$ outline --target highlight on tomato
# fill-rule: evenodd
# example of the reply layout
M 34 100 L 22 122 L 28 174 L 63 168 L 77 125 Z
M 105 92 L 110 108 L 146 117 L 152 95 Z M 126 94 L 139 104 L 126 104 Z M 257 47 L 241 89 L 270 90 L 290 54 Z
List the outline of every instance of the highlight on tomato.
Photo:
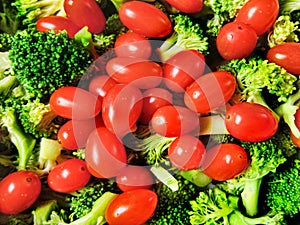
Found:
M 130 30 L 149 38 L 159 38 L 167 36 L 172 30 L 172 25 L 169 19 L 161 10 L 154 6 L 150 4 L 145 2 L 135 1 L 130 1 L 122 4 L 122 5 L 119 11 L 119 16 L 122 23 Z
M 117 82 L 113 79 L 107 75 L 99 75 L 92 78 L 89 84 L 88 91 L 98 96 L 102 99 L 107 93 Z
M 271 110 L 260 104 L 247 102 L 241 102 L 232 106 L 227 110 L 225 120 L 225 124 L 228 131 L 234 137 L 243 141 L 252 142 L 257 142 L 266 140 L 270 138 L 277 132 L 278 128 L 278 121 L 277 119 Z
M 192 14 L 197 13 L 201 11 L 204 5 L 203 0 L 184 0 L 186 1 L 178 0 L 166 0 L 167 4 L 168 3 L 175 8 L 180 11 L 184 13 L 187 13 Z
M 222 71 L 218 71 L 214 72 L 208 73 L 199 78 L 186 88 L 186 92 L 184 94 L 184 102 L 187 107 L 192 110 L 199 113 L 205 114 L 217 109 L 226 104 L 230 99 L 233 95 L 236 89 L 236 80 L 234 76 L 230 72 Z
M 230 143 L 224 143 L 222 144 L 218 144 L 208 149 L 205 155 L 201 168 L 204 174 L 205 174 L 214 180 L 219 181 L 223 181 L 231 179 L 243 172 L 247 168 L 249 164 L 249 160 L 248 155 L 245 149 L 240 146 L 236 144 Z
M 85 160 L 87 164 L 90 171 L 93 171 L 93 176 L 94 174 L 98 177 L 107 178 L 111 178 L 116 176 L 126 167 L 127 157 L 125 148 L 123 144 L 117 136 L 106 128 L 101 126 L 92 131 L 89 136 L 86 144 L 85 153 Z
M 37 174 L 30 171 L 21 170 L 23 171 L 19 171 L 13 172 L 8 175 L 0 181 L 0 213 L 7 214 L 18 214 L 24 211 L 34 204 L 34 203 L 38 198 L 40 194 L 41 190 L 41 183 L 40 179 Z
M 132 224 L 139 225 L 144 224 L 153 214 L 157 206 L 158 200 L 158 196 L 154 191 L 146 189 L 134 189 L 136 190 L 127 191 L 120 194 L 110 203 L 106 210 L 105 214 L 105 218 L 108 224 L 112 225 L 116 225 L 120 224 L 125 225 L 134 225 Z

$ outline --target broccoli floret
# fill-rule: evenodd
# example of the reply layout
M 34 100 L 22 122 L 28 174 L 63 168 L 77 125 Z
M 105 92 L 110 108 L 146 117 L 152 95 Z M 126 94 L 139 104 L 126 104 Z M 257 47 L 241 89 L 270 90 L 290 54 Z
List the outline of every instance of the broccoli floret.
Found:
M 18 18 L 17 13 L 18 15 L 18 11 L 16 7 L 12 5 L 12 1 L 10 0 L 2 0 L 0 4 L 0 33 L 14 34 L 18 31 L 17 30 L 22 28 L 21 23 L 21 18 Z
M 287 163 L 281 167 L 274 173 L 270 174 L 267 178 L 265 182 L 266 186 L 265 199 L 265 204 L 269 209 L 274 211 L 278 213 L 283 212 L 288 217 L 292 218 L 298 213 L 300 213 L 300 162 L 297 158 L 291 162 Z
M 277 18 L 271 30 L 268 34 L 268 46 L 272 48 L 273 47 L 279 44 L 281 44 L 285 42 L 298 42 L 299 38 L 295 32 L 298 31 L 299 33 L 299 21 L 293 22 L 290 15 L 282 15 Z
M 204 5 L 208 8 L 204 8 L 201 13 L 207 18 L 207 31 L 206 29 L 207 34 L 212 35 L 210 36 L 216 37 L 219 31 L 224 24 L 229 22 L 233 20 L 236 16 L 238 12 L 242 7 L 248 0 L 204 0 Z
M 6 52 L 10 50 L 11 46 L 11 45 L 13 38 L 14 35 L 7 33 L 0 33 L 0 52 Z
M 174 31 L 171 36 L 166 39 L 158 49 L 161 59 L 163 62 L 167 60 L 174 55 L 182 50 L 187 49 L 193 49 L 198 51 L 206 55 L 208 54 L 208 38 L 204 36 L 204 32 L 199 23 L 192 20 L 192 18 L 187 15 L 183 14 L 176 14 L 170 16 L 171 20 L 173 23 L 173 27 Z
M 206 225 L 227 225 L 231 224 L 248 225 L 281 225 L 285 224 L 285 220 L 282 213 L 277 214 L 271 211 L 266 214 L 259 217 L 248 217 L 242 214 L 238 206 L 240 199 L 239 197 L 228 194 L 217 187 L 213 187 L 200 192 L 198 197 L 194 200 L 190 201 L 192 209 L 189 214 L 190 214 L 190 224 L 195 225 L 203 224 Z
M 9 57 L 12 62 L 12 69 L 23 88 L 34 95 L 39 98 L 44 98 L 52 93 L 60 87 L 70 85 L 83 75 L 83 74 L 90 65 L 92 61 L 92 57 L 89 51 L 80 43 L 75 40 L 70 38 L 65 31 L 56 34 L 54 31 L 44 32 L 39 32 L 35 29 L 27 29 L 17 33 L 14 37 L 12 44 L 12 47 L 9 53 Z
M 294 11 L 300 10 L 300 5 L 299 1 L 291 0 L 279 0 L 280 8 L 280 13 L 284 14 L 288 14 L 293 12 Z
M 201 188 L 195 185 L 184 178 L 178 174 L 174 174 L 174 176 L 178 182 L 178 191 L 173 191 L 165 185 L 161 183 L 155 185 L 154 190 L 158 196 L 158 204 L 153 216 L 147 222 L 148 225 L 158 225 L 181 224 L 189 224 L 189 212 L 191 209 L 189 206 L 189 201 L 196 198 Z
M 69 218 L 71 222 L 73 222 L 85 216 L 89 213 L 90 213 L 95 204 L 95 203 L 104 193 L 109 192 L 118 194 L 121 193 L 120 189 L 118 188 L 116 183 L 112 180 L 100 179 L 95 179 L 88 184 L 88 185 L 77 191 L 72 193 L 67 197 L 66 201 L 69 205 L 70 212 L 69 213 Z
M 18 14 L 17 12 L 18 17 L 23 17 L 23 24 L 27 25 L 35 23 L 39 18 L 48 16 L 53 15 L 64 16 L 66 15 L 64 9 L 64 0 L 15 0 L 12 5 L 16 7 L 18 12 Z

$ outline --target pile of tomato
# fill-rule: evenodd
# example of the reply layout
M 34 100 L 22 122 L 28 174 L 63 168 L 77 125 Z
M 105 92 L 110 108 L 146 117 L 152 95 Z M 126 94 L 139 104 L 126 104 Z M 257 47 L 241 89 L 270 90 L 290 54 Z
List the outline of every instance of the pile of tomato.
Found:
M 158 200 L 156 194 L 150 189 L 155 179 L 147 167 L 129 164 L 126 153 L 127 143 L 122 142 L 125 136 L 135 131 L 140 124 L 147 125 L 152 132 L 173 140 L 168 150 L 168 155 L 173 167 L 186 171 L 200 168 L 214 180 L 222 181 L 232 178 L 243 171 L 248 165 L 248 156 L 243 148 L 234 144 L 218 144 L 207 151 L 205 144 L 197 137 L 202 126 L 198 118 L 220 110 L 225 112 L 225 124 L 230 134 L 244 141 L 260 141 L 268 139 L 277 131 L 278 122 L 271 111 L 263 106 L 252 103 L 238 103 L 228 108 L 228 101 L 233 97 L 237 85 L 234 77 L 230 72 L 218 71 L 212 72 L 207 68 L 205 55 L 195 50 L 182 50 L 163 62 L 159 60 L 159 56 L 153 46 L 157 46 L 158 38 L 167 37 L 172 31 L 172 26 L 168 17 L 157 8 L 147 3 L 136 1 L 131 1 L 123 4 L 119 11 L 120 19 L 130 31 L 117 38 L 112 56 L 105 65 L 104 73 L 93 77 L 86 89 L 80 87 L 70 86 L 57 89 L 50 98 L 50 106 L 57 115 L 68 120 L 60 129 L 57 136 L 64 149 L 72 151 L 81 148 L 85 148 L 85 160 L 69 159 L 59 164 L 50 171 L 47 182 L 50 188 L 57 192 L 68 193 L 84 187 L 89 181 L 91 176 L 102 178 L 114 178 L 123 193 L 117 197 L 107 209 L 106 218 L 109 224 L 125 224 L 125 220 L 132 224 L 143 224 L 153 214 Z M 216 43 L 219 53 L 225 60 L 247 57 L 255 48 L 258 36 L 266 32 L 274 22 L 278 14 L 279 6 L 277 0 L 250 0 L 240 11 L 235 21 L 227 24 L 221 30 Z M 66 17 L 54 16 L 41 18 L 36 24 L 41 33 L 50 29 L 61 30 L 66 29 L 71 38 L 83 27 L 87 25 L 91 33 L 101 33 L 105 27 L 105 16 L 95 1 L 65 0 Z M 0 211 L 4 213 L 13 214 L 19 213 L 28 208 L 39 196 L 41 189 L 41 183 L 38 176 L 28 171 L 19 171 L 8 176 L 0 182 L 0 198 L 10 202 L 9 207 L 1 206 Z M 167 2 L 181 11 L 187 13 L 199 12 L 203 6 L 203 2 L 190 0 L 183 1 L 169 0 Z M 30 193 L 17 202 L 11 200 L 22 188 L 22 193 Z M 276 56 L 276 51 L 268 53 L 270 61 Z M 8 190 L 14 184 L 14 190 L 7 193 L 1 190 Z M 275 63 L 281 64 L 280 59 L 274 59 Z M 244 43 L 242 48 L 236 48 L 240 43 Z M 155 44 L 149 39 L 155 37 Z M 263 130 L 258 124 L 264 124 Z M 14 182 L 15 178 L 22 182 Z M 121 207 L 125 207 L 121 213 Z

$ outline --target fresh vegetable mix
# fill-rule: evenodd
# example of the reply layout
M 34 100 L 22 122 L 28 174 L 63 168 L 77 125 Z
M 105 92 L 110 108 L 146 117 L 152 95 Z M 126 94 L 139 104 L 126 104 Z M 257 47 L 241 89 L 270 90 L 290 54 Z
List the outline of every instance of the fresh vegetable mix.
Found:
M 0 6 L 0 224 L 75 224 L 141 225 L 198 224 L 244 225 L 255 224 L 300 224 L 300 206 L 299 152 L 300 145 L 300 92 L 299 88 L 300 60 L 300 5 L 298 1 L 284 0 L 203 1 L 151 0 L 59 0 L 55 2 L 43 0 L 4 0 Z

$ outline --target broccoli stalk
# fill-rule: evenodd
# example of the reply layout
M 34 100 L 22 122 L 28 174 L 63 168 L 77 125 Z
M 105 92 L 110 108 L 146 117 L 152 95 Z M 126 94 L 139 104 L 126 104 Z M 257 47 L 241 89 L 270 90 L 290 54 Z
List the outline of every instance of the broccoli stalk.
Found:
M 12 5 L 12 1 L 10 0 L 2 0 L 0 3 L 0 33 L 13 34 L 15 34 L 20 28 L 21 30 L 21 18 L 18 18 L 18 11 L 15 6 Z M 0 43 L 3 43 L 1 39 Z
M 279 0 L 280 8 L 280 12 L 283 14 L 288 14 L 294 11 L 300 10 L 300 5 L 299 1 L 295 0 Z
M 171 19 L 174 24 L 173 28 L 174 30 L 170 37 L 167 38 L 157 50 L 160 55 L 162 62 L 164 62 L 170 58 L 174 55 L 182 50 L 189 49 L 193 49 L 198 51 L 204 54 L 208 54 L 207 49 L 208 51 L 208 38 L 204 36 L 204 32 L 198 23 L 194 22 L 188 15 L 180 14 L 171 15 Z
M 277 214 L 271 211 L 265 215 L 258 217 L 248 217 L 242 214 L 238 206 L 240 198 L 236 196 L 228 194 L 215 186 L 215 187 L 201 191 L 196 199 L 191 201 L 190 202 L 192 209 L 189 213 L 190 215 L 190 223 L 193 225 L 203 224 L 208 225 L 228 225 L 232 224 L 247 225 L 255 225 L 259 224 L 264 225 L 282 225 L 284 221 L 284 217 L 282 213 Z
M 29 159 L 32 153 L 36 143 L 36 139 L 29 135 L 24 133 L 23 129 L 18 125 L 18 122 L 15 113 L 14 109 L 10 108 L 6 108 L 6 109 L 1 112 L 0 111 L 1 117 L 1 126 L 2 126 L 6 127 L 10 137 L 11 142 L 15 145 L 18 151 L 18 169 L 21 170 L 25 170 Z

